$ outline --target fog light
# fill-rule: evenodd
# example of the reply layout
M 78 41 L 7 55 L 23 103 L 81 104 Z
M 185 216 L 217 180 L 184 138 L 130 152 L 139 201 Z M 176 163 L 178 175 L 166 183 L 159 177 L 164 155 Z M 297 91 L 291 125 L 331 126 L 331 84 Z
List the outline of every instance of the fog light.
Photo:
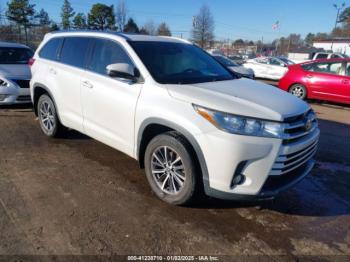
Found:
M 9 96 L 7 95 L 0 94 L 0 101 L 3 101 Z

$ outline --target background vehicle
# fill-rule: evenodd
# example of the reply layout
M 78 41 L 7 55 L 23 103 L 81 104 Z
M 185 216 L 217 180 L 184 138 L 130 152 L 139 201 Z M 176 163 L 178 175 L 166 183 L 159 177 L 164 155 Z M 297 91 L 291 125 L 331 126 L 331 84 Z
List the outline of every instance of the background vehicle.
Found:
M 29 88 L 29 83 L 31 76 L 30 70 L 28 64 L 28 62 L 33 55 L 33 51 L 28 47 L 23 45 L 12 43 L 0 42 L 0 105 L 10 104 L 27 103 L 31 103 Z
M 301 64 L 297 64 L 289 67 L 287 74 L 280 80 L 279 85 L 280 88 L 291 93 L 296 96 L 302 99 L 310 98 L 326 100 L 344 103 L 350 103 L 350 59 L 323 59 L 321 60 L 317 60 Z
M 302 63 L 314 60 L 323 59 L 343 58 L 348 58 L 347 55 L 339 53 L 323 52 L 314 52 L 310 53 L 293 53 L 288 55 L 288 59 L 294 62 L 295 63 Z
M 288 70 L 288 63 L 278 58 L 274 57 L 260 57 L 258 58 L 252 59 L 243 64 L 244 67 L 252 69 L 254 71 L 255 77 L 259 78 L 263 78 L 275 80 L 279 80 Z
M 214 58 L 220 63 L 234 73 L 241 77 L 250 78 L 250 79 L 254 79 L 254 72 L 252 69 L 246 68 L 237 64 L 231 60 L 224 56 L 220 55 L 213 55 Z
M 142 35 L 84 31 L 80 32 L 49 33 L 36 52 L 32 66 L 31 94 L 42 131 L 48 137 L 58 136 L 68 127 L 86 134 L 138 160 L 145 171 L 150 187 L 160 199 L 172 204 L 184 204 L 191 201 L 204 190 L 207 195 L 225 199 L 270 198 L 299 181 L 308 174 L 314 164 L 313 157 L 315 153 L 319 134 L 315 114 L 306 103 L 285 92 L 270 86 L 242 78 L 238 79 L 206 52 L 191 43 L 180 39 Z

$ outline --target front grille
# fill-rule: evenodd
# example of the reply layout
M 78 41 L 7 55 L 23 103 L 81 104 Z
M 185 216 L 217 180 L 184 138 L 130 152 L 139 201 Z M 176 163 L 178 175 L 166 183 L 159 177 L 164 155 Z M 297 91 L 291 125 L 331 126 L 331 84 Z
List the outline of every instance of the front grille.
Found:
M 21 88 L 29 88 L 29 82 L 31 81 L 27 80 L 11 80 L 14 82 Z
M 270 175 L 283 175 L 292 171 L 298 168 L 310 160 L 315 154 L 317 150 L 318 140 L 316 140 L 307 146 L 295 152 L 287 154 L 280 154 L 277 158 L 271 170 Z
M 283 145 L 286 145 L 300 140 L 312 133 L 316 129 L 318 125 L 317 120 L 313 111 L 310 110 L 306 112 L 306 113 L 291 117 L 288 118 L 284 120 L 285 128 L 283 140 Z
M 18 96 L 16 100 L 20 102 L 24 102 L 31 101 L 31 96 L 29 95 L 25 95 L 21 96 Z

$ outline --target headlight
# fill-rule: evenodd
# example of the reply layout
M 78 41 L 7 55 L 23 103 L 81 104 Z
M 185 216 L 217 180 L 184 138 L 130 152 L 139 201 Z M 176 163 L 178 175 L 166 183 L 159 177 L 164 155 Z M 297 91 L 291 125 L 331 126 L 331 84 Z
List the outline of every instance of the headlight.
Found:
M 8 87 L 11 85 L 5 80 L 0 78 L 0 87 Z
M 275 138 L 282 138 L 284 131 L 284 124 L 282 123 L 264 120 L 249 117 L 239 116 L 227 113 L 216 111 L 195 105 L 194 106 L 195 111 L 211 123 L 217 127 L 217 128 L 229 133 L 242 135 Z

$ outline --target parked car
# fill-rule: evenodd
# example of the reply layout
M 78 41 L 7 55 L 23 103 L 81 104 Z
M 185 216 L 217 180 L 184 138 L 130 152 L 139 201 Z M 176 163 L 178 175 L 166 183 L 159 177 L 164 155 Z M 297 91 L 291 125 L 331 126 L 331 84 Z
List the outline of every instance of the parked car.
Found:
M 327 52 L 313 52 L 311 53 L 292 53 L 288 55 L 288 58 L 294 62 L 297 63 L 302 63 L 314 60 L 323 59 L 343 58 L 348 58 L 348 56 L 344 54 L 339 53 Z
M 254 71 L 255 77 L 260 78 L 262 78 L 274 80 L 278 80 L 283 77 L 283 76 L 288 70 L 288 68 L 289 64 L 282 60 L 278 58 L 274 57 L 260 57 L 253 59 L 249 60 L 244 64 L 243 65 L 244 67 L 252 69 Z
M 318 99 L 338 102 L 343 103 L 350 103 L 350 58 L 346 59 L 327 59 L 317 60 L 301 64 L 297 64 L 289 67 L 287 74 L 280 80 L 279 85 L 280 88 L 291 93 L 297 97 L 303 99 L 309 98 L 312 99 Z
M 30 68 L 29 70 L 28 62 L 34 53 L 29 47 L 20 44 L 4 42 L 0 42 L 0 105 L 4 105 L 24 103 L 30 103 L 31 101 L 29 89 L 29 81 L 31 77 Z
M 172 204 L 186 204 L 203 191 L 209 196 L 226 199 L 241 199 L 270 198 L 299 181 L 308 174 L 314 164 L 313 157 L 318 143 L 319 131 L 315 114 L 307 103 L 274 87 L 242 78 L 237 79 L 224 67 L 205 51 L 187 41 L 175 38 L 116 33 L 84 31 L 49 33 L 36 51 L 31 69 L 33 76 L 30 83 L 32 99 L 42 132 L 49 137 L 56 137 L 63 133 L 66 127 L 77 130 L 110 146 L 138 160 L 145 173 L 151 188 L 160 199 Z
M 240 77 L 251 78 L 249 79 L 254 79 L 254 72 L 252 69 L 246 68 L 237 64 L 231 60 L 224 56 L 220 55 L 213 55 L 214 58 L 220 63 L 234 73 Z
M 242 65 L 245 61 L 243 57 L 239 55 L 232 55 L 227 57 L 234 62 L 239 65 Z

